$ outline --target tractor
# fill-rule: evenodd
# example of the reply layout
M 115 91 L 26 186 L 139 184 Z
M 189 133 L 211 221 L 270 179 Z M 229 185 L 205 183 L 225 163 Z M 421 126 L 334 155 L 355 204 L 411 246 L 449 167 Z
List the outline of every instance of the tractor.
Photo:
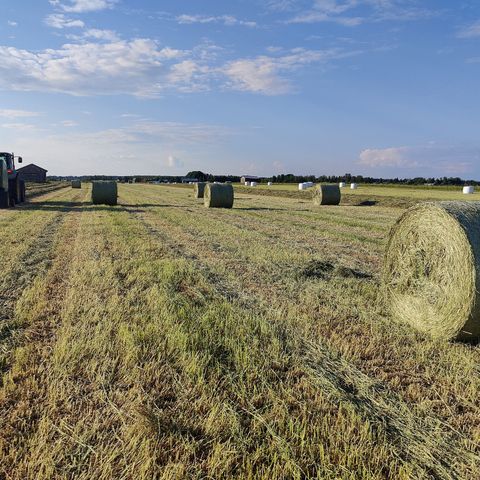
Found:
M 17 204 L 25 202 L 26 197 L 25 190 L 25 181 L 20 179 L 17 171 L 15 167 L 15 159 L 18 158 L 18 163 L 22 163 L 22 157 L 17 157 L 12 153 L 0 152 L 0 208 L 13 207 Z

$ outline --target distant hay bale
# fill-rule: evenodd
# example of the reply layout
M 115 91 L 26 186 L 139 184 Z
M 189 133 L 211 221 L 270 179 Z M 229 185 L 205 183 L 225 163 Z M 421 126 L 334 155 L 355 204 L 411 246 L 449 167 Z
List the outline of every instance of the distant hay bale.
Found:
M 340 182 L 339 184 L 339 188 L 344 188 L 346 187 L 346 183 L 344 182 Z
M 199 199 L 204 198 L 204 193 L 205 187 L 207 183 L 205 182 L 196 182 L 198 183 L 194 183 L 194 198 Z
M 81 187 L 81 181 L 79 180 L 72 180 L 71 185 L 72 188 L 76 189 L 80 189 Z
M 314 190 L 312 195 L 314 204 L 319 205 L 339 205 L 341 200 L 341 193 L 340 189 L 338 185 L 318 185 Z
M 257 186 L 257 182 L 253 181 L 251 182 L 250 183 L 251 188 L 252 187 L 256 187 Z
M 358 187 L 359 186 L 355 183 L 351 183 L 350 187 L 352 190 L 356 190 Z
M 117 205 L 117 198 L 118 194 L 117 187 L 117 183 L 114 181 L 92 181 L 92 203 L 96 204 Z
M 383 286 L 386 300 L 394 317 L 411 325 L 418 330 L 440 339 L 476 340 L 480 338 L 480 202 L 437 202 L 417 205 L 403 214 L 392 229 L 386 251 L 383 276 Z
M 307 189 L 306 188 L 306 187 L 304 183 L 299 183 L 298 185 L 298 189 L 299 191 Z
M 234 201 L 234 190 L 232 184 L 207 184 L 205 188 L 204 197 L 204 205 L 209 208 L 232 208 Z
M 474 194 L 474 190 L 475 191 L 473 186 L 466 186 L 464 187 L 463 188 L 463 194 Z
M 249 186 L 250 184 L 250 182 L 246 181 L 244 182 L 244 186 Z
M 267 183 L 268 186 L 272 186 L 273 185 L 273 181 L 272 183 L 271 181 Z

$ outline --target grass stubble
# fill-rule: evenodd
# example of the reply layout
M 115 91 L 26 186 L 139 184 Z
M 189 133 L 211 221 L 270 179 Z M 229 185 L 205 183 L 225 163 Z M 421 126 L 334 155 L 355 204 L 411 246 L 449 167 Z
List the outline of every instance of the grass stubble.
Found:
M 70 197 L 39 201 L 42 214 L 66 217 L 50 236 L 49 263 L 17 296 L 13 321 L 21 327 L 3 375 L 0 396 L 0 478 L 380 478 L 478 478 L 479 405 L 477 401 L 479 348 L 456 344 L 441 344 L 390 322 L 378 297 L 378 276 L 385 237 L 398 212 L 388 208 L 335 207 L 317 212 L 296 200 L 240 195 L 233 211 L 206 210 L 179 188 L 121 185 L 119 206 L 111 208 L 92 206 Z M 0 221 L 14 222 L 1 233 L 7 236 L 23 210 Z

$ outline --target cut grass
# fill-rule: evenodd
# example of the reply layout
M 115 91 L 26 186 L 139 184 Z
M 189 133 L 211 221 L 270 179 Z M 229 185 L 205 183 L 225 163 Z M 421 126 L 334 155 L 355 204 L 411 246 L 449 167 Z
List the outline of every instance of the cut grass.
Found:
M 16 316 L 26 328 L 12 355 L 13 360 L 0 393 L 0 475 L 9 478 L 265 478 L 348 478 L 477 478 L 480 472 L 476 452 L 479 439 L 478 347 L 437 343 L 390 322 L 379 301 L 377 281 L 385 235 L 398 209 L 338 207 L 338 223 L 330 213 L 318 212 L 294 199 L 247 197 L 231 211 L 206 210 L 183 189 L 138 185 L 120 185 L 120 206 L 110 208 L 88 205 L 66 194 L 39 202 L 37 214 L 65 217 L 55 234 L 48 271 L 28 285 L 17 301 Z M 332 265 L 325 277 L 299 274 L 314 260 Z M 12 234 L 16 220 L 5 218 L 4 236 Z M 13 216 L 34 214 L 26 208 Z M 347 275 L 348 270 L 372 276 Z

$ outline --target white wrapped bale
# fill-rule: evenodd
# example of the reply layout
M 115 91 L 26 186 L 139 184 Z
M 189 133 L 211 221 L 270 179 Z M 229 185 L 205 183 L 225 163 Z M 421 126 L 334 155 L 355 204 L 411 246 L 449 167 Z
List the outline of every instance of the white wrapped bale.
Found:
M 299 191 L 307 189 L 306 188 L 304 183 L 299 183 L 298 185 L 298 189 Z
M 473 194 L 474 194 L 474 187 L 472 186 L 466 186 L 464 187 L 463 188 L 463 194 L 468 194 L 466 195 Z
M 273 185 L 273 182 L 267 182 L 269 183 L 266 185 L 271 186 Z
M 250 182 L 246 181 L 244 182 L 244 186 L 249 186 L 250 184 Z
M 253 181 L 251 182 L 250 183 L 250 187 L 255 187 L 257 186 L 257 182 Z
M 350 187 L 352 191 L 353 190 L 356 190 L 358 187 L 359 186 L 355 183 L 351 183 Z
M 346 183 L 344 182 L 340 182 L 339 184 L 339 188 L 344 188 L 346 187 Z
M 117 205 L 117 200 L 118 194 L 117 183 L 114 181 L 92 181 L 92 203 L 96 204 Z

